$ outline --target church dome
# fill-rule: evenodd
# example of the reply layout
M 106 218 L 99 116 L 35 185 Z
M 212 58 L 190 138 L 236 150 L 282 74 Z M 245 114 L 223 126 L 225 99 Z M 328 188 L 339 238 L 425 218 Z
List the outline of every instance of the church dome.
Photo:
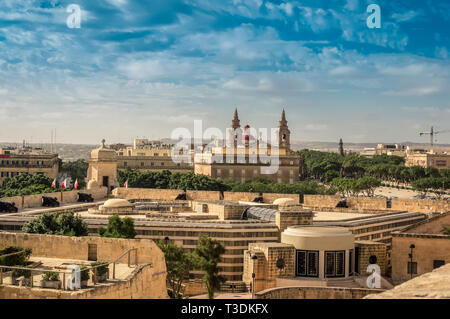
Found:
M 128 201 L 129 200 L 121 199 L 108 199 L 103 205 L 103 207 L 108 208 L 122 208 L 133 207 L 133 204 Z

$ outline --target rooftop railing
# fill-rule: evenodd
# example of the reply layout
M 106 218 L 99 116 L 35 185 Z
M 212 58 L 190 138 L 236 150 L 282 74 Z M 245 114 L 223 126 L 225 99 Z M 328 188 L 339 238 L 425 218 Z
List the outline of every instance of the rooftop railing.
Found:
M 0 285 L 2 285 L 4 280 L 4 270 L 14 270 L 29 271 L 31 275 L 27 278 L 25 276 L 21 276 L 17 278 L 14 278 L 14 271 L 11 271 L 10 275 L 12 284 L 16 283 L 16 279 L 23 277 L 29 281 L 29 287 L 33 288 L 33 277 L 39 275 L 50 272 L 58 274 L 58 279 L 62 274 L 62 284 L 60 289 L 66 290 L 66 275 L 70 275 L 75 272 L 72 270 L 61 270 L 38 268 L 31 268 L 20 266 L 8 266 L 0 265 Z M 116 279 L 116 265 L 123 257 L 127 256 L 127 263 L 128 267 L 131 267 L 132 252 L 134 251 L 134 261 L 133 265 L 137 267 L 137 248 L 131 248 L 124 252 L 124 253 L 114 260 L 109 262 L 105 262 L 98 265 L 92 266 L 87 266 L 86 268 L 80 269 L 80 276 L 82 272 L 83 272 L 92 270 L 93 275 L 92 277 L 92 281 L 94 285 L 98 284 L 98 278 L 97 274 L 100 267 L 108 267 L 107 274 L 109 274 L 109 268 L 112 264 L 112 279 Z M 4 257 L 23 253 L 23 251 L 18 252 L 0 256 L 0 257 Z

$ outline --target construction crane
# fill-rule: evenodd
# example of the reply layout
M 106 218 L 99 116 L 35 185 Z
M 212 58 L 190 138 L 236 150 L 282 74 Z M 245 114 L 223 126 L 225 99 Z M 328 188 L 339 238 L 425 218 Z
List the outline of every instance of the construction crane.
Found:
M 450 130 L 436 131 L 434 131 L 434 127 L 432 125 L 431 128 L 430 132 L 421 132 L 420 131 L 419 136 L 426 135 L 430 135 L 430 146 L 433 147 L 434 141 L 434 136 L 437 134 L 450 132 Z

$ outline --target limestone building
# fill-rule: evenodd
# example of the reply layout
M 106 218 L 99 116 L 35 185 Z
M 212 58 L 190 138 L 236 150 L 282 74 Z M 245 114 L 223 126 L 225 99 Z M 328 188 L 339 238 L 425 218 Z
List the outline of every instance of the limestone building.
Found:
M 272 145 L 265 141 L 259 136 L 257 137 L 252 134 L 250 126 L 246 125 L 242 130 L 237 110 L 236 108 L 231 126 L 230 135 L 226 141 L 216 141 L 216 146 L 211 149 L 195 155 L 194 160 L 194 170 L 196 174 L 202 174 L 214 178 L 231 179 L 241 182 L 245 182 L 258 177 L 266 177 L 281 183 L 293 183 L 299 180 L 300 164 L 300 157 L 296 155 L 291 155 L 290 142 L 290 131 L 288 127 L 284 109 L 282 112 L 281 118 L 278 124 L 277 139 L 276 144 Z M 271 166 L 278 166 L 279 167 L 271 170 Z
M 193 167 L 191 158 L 187 161 L 183 161 L 180 163 L 175 163 L 172 159 L 172 153 L 173 145 L 164 143 L 157 141 L 150 141 L 147 139 L 135 139 L 132 147 L 130 146 L 121 145 L 116 148 L 118 170 L 123 170 L 127 168 L 142 170 L 156 171 L 161 170 L 169 170 L 173 172 L 186 172 L 193 171 Z
M 149 240 L 106 238 L 95 236 L 78 237 L 0 232 L 0 250 L 12 247 L 31 250 L 31 256 L 27 267 L 9 262 L 0 266 L 0 299 L 133 299 L 137 298 L 148 299 L 152 298 L 159 299 L 168 299 L 166 285 L 166 268 L 164 254 L 154 242 Z M 83 275 L 79 286 L 71 277 L 73 267 L 87 267 L 82 269 Z M 18 267 L 19 269 L 28 271 L 29 276 L 15 278 L 14 273 L 8 266 Z M 45 280 L 43 274 L 50 271 L 57 277 L 50 282 Z M 91 264 L 96 261 L 104 262 L 103 270 L 99 265 Z M 4 254 L 0 257 L 6 258 L 9 254 Z M 100 276 L 100 271 L 106 272 Z
M 7 178 L 12 178 L 20 174 L 40 174 L 53 179 L 57 177 L 59 170 L 59 161 L 58 154 L 52 153 L 38 148 L 24 147 L 22 148 L 0 148 L 0 186 Z
M 354 236 L 348 229 L 340 227 L 298 225 L 289 227 L 281 233 L 281 243 L 255 243 L 249 245 L 249 249 L 245 252 L 243 281 L 250 285 L 254 283 L 255 292 L 275 287 L 298 286 L 316 286 L 353 287 L 366 288 L 366 270 L 369 264 L 377 264 L 380 268 L 380 275 L 384 276 L 387 256 L 385 245 L 368 242 L 356 242 Z M 382 286 L 386 287 L 390 286 L 386 281 Z M 356 265 L 362 266 L 361 270 L 357 270 Z M 377 249 L 373 249 L 372 244 L 377 245 Z
M 110 191 L 114 188 L 119 186 L 117 179 L 117 159 L 116 152 L 112 149 L 105 147 L 105 140 L 103 139 L 100 147 L 91 151 L 89 159 L 89 165 L 87 177 L 88 182 L 87 189 L 94 189 L 100 187 L 106 187 Z
M 392 269 L 392 279 L 394 283 L 398 284 L 434 270 L 446 264 L 450 263 L 450 235 L 443 232 L 445 227 L 450 229 L 450 212 L 446 212 L 435 216 L 429 219 L 405 228 L 405 229 L 392 233 L 392 255 L 391 259 Z
M 440 154 L 431 152 L 423 153 L 412 152 L 408 152 L 406 156 L 405 166 L 421 166 L 425 168 L 434 167 L 438 169 L 450 169 L 450 155 L 445 153 Z

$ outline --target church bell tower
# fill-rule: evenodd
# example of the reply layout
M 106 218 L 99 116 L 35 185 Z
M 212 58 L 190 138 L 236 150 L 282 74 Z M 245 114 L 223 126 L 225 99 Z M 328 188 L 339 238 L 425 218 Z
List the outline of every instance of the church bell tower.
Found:
M 281 116 L 281 121 L 280 119 L 278 127 L 279 129 L 279 147 L 282 148 L 286 149 L 288 152 L 290 149 L 290 131 L 288 127 L 287 122 L 285 115 L 285 111 L 283 108 Z

